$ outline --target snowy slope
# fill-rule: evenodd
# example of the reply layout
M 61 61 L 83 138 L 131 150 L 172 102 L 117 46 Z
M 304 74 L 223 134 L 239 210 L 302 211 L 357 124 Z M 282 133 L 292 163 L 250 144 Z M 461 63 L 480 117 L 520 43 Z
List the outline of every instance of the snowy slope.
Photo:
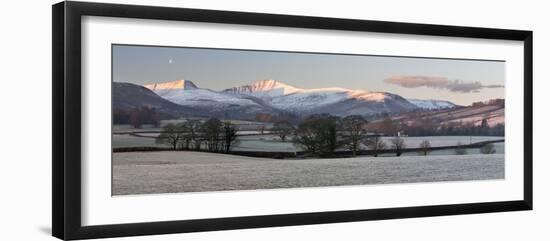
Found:
M 198 88 L 194 83 L 188 80 L 177 80 L 175 81 L 143 85 L 153 91 L 160 96 L 170 101 L 180 105 L 189 106 L 212 106 L 216 108 L 222 108 L 231 105 L 247 105 L 258 106 L 261 105 L 250 99 L 245 97 L 211 90 Z
M 353 90 L 335 87 L 327 88 L 305 89 L 297 88 L 281 82 L 273 80 L 263 80 L 247 85 L 235 87 L 224 90 L 223 92 L 235 94 L 253 96 L 261 99 L 266 103 L 278 109 L 304 114 L 319 113 L 330 113 L 336 115 L 365 114 L 371 114 L 383 112 L 396 112 L 415 109 L 417 107 L 410 103 L 405 99 L 399 96 L 382 92 L 372 92 L 361 90 Z
M 418 108 L 430 110 L 439 109 L 451 108 L 456 106 L 455 104 L 449 101 L 439 100 L 427 100 L 413 99 L 409 99 L 407 100 L 418 107 Z
M 270 98 L 282 96 L 287 95 L 298 92 L 303 92 L 304 90 L 273 80 L 263 80 L 255 82 L 249 85 L 245 85 L 231 88 L 222 91 L 227 93 L 238 94 L 249 95 L 262 98 Z
M 150 89 L 158 95 L 167 100 L 182 106 L 197 108 L 212 115 L 223 116 L 228 116 L 237 118 L 248 117 L 252 117 L 257 113 L 269 113 L 275 111 L 271 107 L 266 105 L 260 100 L 254 97 L 214 91 L 209 89 L 203 89 L 198 87 L 192 82 L 188 80 L 178 80 L 169 82 L 150 84 L 144 86 Z
M 255 101 L 251 98 L 247 98 L 243 96 L 234 95 L 223 93 L 218 92 L 207 89 L 195 89 L 191 90 L 179 89 L 174 89 L 170 90 L 160 90 L 154 91 L 162 97 L 170 101 L 181 105 L 198 106 L 212 106 L 216 108 L 222 108 L 226 106 L 235 105 L 243 105 L 260 106 L 260 104 Z
M 410 113 L 405 113 L 392 119 L 405 122 L 416 119 L 419 117 L 436 120 L 441 124 L 450 123 L 470 123 L 479 126 L 484 118 L 488 121 L 489 126 L 494 126 L 498 124 L 504 124 L 505 118 L 505 111 L 504 106 L 496 104 L 492 105 L 489 104 L 481 106 L 458 106 L 455 108 L 425 110 L 420 112 Z
M 182 113 L 186 113 L 200 116 L 206 113 L 191 106 L 182 106 L 163 98 L 152 91 L 142 86 L 129 83 L 117 82 L 112 82 L 113 100 L 113 108 L 116 110 L 121 110 L 126 111 L 145 106 L 152 108 L 154 108 L 160 112 L 176 115 L 176 116 Z
M 385 112 L 390 113 L 395 113 L 417 109 L 418 107 L 401 96 L 384 92 L 374 92 L 362 90 L 354 90 L 336 87 L 307 89 L 299 88 L 274 80 L 262 80 L 246 85 L 229 88 L 221 91 L 216 91 L 208 89 L 202 89 L 189 80 L 178 80 L 169 82 L 149 84 L 145 86 L 163 98 L 179 105 L 196 108 L 213 113 L 227 113 L 240 116 L 253 116 L 258 113 L 276 114 L 280 112 L 290 112 L 302 115 L 321 113 L 327 113 L 340 116 L 377 114 Z
M 177 80 L 173 81 L 167 82 L 148 84 L 143 86 L 149 89 L 154 91 L 159 90 L 183 89 L 188 90 L 194 89 L 198 89 L 198 88 L 192 81 L 186 80 Z

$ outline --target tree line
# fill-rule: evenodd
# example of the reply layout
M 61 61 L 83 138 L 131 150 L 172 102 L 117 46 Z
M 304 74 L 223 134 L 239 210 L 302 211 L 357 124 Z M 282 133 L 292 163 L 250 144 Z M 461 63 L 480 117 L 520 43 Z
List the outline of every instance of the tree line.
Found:
M 295 127 L 290 122 L 284 121 L 279 121 L 273 124 L 272 133 L 277 134 L 283 143 L 290 137 L 293 143 L 315 156 L 334 156 L 337 151 L 345 150 L 350 151 L 352 156 L 356 156 L 358 151 L 365 150 L 370 150 L 373 156 L 377 157 L 381 153 L 389 150 L 397 156 L 401 156 L 406 147 L 405 140 L 398 134 L 403 133 L 408 133 L 407 129 L 402 125 L 398 125 L 388 116 L 382 121 L 376 130 L 369 130 L 373 133 L 367 133 L 369 121 L 360 115 L 352 115 L 343 118 L 326 114 L 316 114 L 306 118 Z M 431 143 L 427 140 L 423 140 L 416 149 L 420 155 L 427 155 L 432 151 Z M 494 144 L 487 144 L 480 149 L 480 153 L 489 154 L 495 153 Z M 465 146 L 457 142 L 457 154 L 467 154 Z M 480 126 L 475 127 L 481 130 L 492 130 L 485 119 Z M 381 136 L 390 136 L 388 142 L 383 140 Z M 485 133 L 487 132 L 479 131 L 475 133 Z
M 410 136 L 505 136 L 505 124 L 497 124 L 491 127 L 488 123 L 488 119 L 484 118 L 478 126 L 473 123 L 453 122 L 449 122 L 438 125 L 431 119 L 422 119 L 414 124 L 408 125 L 404 125 L 402 130 Z
M 113 120 L 113 124 L 129 124 L 133 127 L 138 129 L 145 125 L 152 125 L 156 127 L 160 126 L 160 119 L 165 119 L 168 117 L 163 114 L 158 113 L 155 108 L 150 107 L 146 106 L 141 106 L 140 108 L 136 107 L 132 109 L 128 110 L 118 109 L 114 109 L 112 115 Z
M 223 122 L 216 118 L 211 118 L 205 121 L 195 120 L 188 120 L 182 123 L 170 123 L 162 127 L 160 135 L 156 138 L 156 142 L 159 143 L 169 145 L 174 150 L 195 150 L 200 151 L 204 147 L 206 151 L 215 152 L 230 152 L 231 148 L 237 141 L 237 131 L 234 125 L 228 121 Z
M 372 151 L 373 155 L 376 156 L 385 149 L 390 148 L 395 152 L 397 156 L 401 155 L 405 145 L 403 138 L 396 136 L 391 139 L 389 145 L 381 139 L 381 135 L 367 135 L 367 128 L 368 121 L 362 115 L 351 115 L 343 118 L 326 114 L 317 114 L 306 117 L 295 127 L 289 121 L 279 121 L 273 124 L 272 132 L 280 137 L 281 141 L 285 142 L 289 138 L 295 145 L 300 147 L 309 153 L 316 156 L 333 156 L 338 150 L 346 150 L 351 151 L 352 156 L 356 156 L 358 151 L 368 148 Z
M 376 157 L 381 153 L 389 150 L 397 156 L 401 156 L 406 147 L 405 140 L 397 134 L 404 130 L 403 126 L 398 126 L 389 116 L 381 122 L 376 132 L 367 133 L 369 121 L 360 115 L 352 115 L 344 117 L 333 116 L 328 114 L 315 114 L 307 117 L 297 124 L 294 124 L 290 121 L 282 119 L 275 122 L 270 130 L 272 134 L 278 136 L 281 142 L 291 142 L 313 156 L 329 157 L 338 155 L 338 151 L 350 151 L 352 156 L 356 156 L 359 151 L 368 150 Z M 216 118 L 211 118 L 205 121 L 197 120 L 188 120 L 182 123 L 171 123 L 162 127 L 161 134 L 156 138 L 156 142 L 168 145 L 175 150 L 204 150 L 212 152 L 224 152 L 228 153 L 238 140 L 237 127 L 229 121 L 222 121 Z M 426 140 L 421 142 L 417 148 L 420 155 L 428 155 L 431 150 L 431 143 Z M 462 144 L 457 143 L 457 154 L 466 154 Z M 483 153 L 494 153 L 494 148 L 491 143 Z M 381 136 L 391 136 L 387 142 L 383 140 Z
M 478 125 L 472 122 L 444 122 L 435 118 L 411 116 L 405 120 L 394 120 L 389 115 L 385 115 L 381 121 L 375 125 L 374 129 L 386 135 L 391 135 L 398 132 L 405 133 L 409 136 L 504 136 L 505 132 L 505 124 L 497 124 L 490 127 L 488 118 L 482 118 Z

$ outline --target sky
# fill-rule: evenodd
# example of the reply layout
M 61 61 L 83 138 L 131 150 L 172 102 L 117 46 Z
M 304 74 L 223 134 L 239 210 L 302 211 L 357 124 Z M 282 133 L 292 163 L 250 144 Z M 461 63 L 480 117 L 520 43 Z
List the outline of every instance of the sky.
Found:
M 217 90 L 248 84 L 261 80 L 273 79 L 300 88 L 314 88 L 337 87 L 394 93 L 410 99 L 431 99 L 446 100 L 462 105 L 468 105 L 473 102 L 505 97 L 505 61 L 441 59 L 430 58 L 333 54 L 238 50 L 176 47 L 113 45 L 113 81 L 134 83 L 139 85 L 185 79 L 191 81 L 199 87 Z

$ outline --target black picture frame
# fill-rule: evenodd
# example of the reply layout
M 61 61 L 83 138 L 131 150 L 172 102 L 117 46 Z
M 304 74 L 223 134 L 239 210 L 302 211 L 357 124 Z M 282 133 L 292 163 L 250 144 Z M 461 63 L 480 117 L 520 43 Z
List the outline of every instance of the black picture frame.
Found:
M 191 232 L 315 224 L 450 215 L 529 210 L 533 207 L 532 168 L 532 73 L 533 33 L 529 31 L 436 25 L 375 21 L 254 13 L 127 5 L 81 2 L 61 2 L 52 6 L 53 40 L 52 48 L 53 112 L 52 189 L 52 232 L 55 237 L 66 240 Z M 306 28 L 317 29 L 358 31 L 436 36 L 466 37 L 471 38 L 524 41 L 524 162 L 523 199 L 497 202 L 467 203 L 451 205 L 417 206 L 413 207 L 339 211 L 238 217 L 121 224 L 92 226 L 82 226 L 81 221 L 81 88 L 81 20 L 82 16 L 95 16 L 184 21 Z

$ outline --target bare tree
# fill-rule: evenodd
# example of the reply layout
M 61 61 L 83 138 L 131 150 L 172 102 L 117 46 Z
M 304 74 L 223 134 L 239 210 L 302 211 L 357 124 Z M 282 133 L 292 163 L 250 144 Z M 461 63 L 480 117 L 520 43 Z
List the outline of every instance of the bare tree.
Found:
M 282 142 L 285 142 L 287 137 L 287 136 L 291 135 L 294 130 L 294 126 L 289 122 L 285 120 L 283 120 L 275 122 L 272 128 L 272 132 L 279 136 Z
M 295 144 L 315 154 L 325 155 L 329 155 L 333 154 L 335 150 L 341 146 L 342 142 L 338 138 L 338 134 L 337 132 L 340 125 L 340 118 L 326 114 L 311 115 L 301 122 L 295 132 L 295 138 L 292 140 Z
M 150 108 L 146 106 L 142 106 L 141 108 L 134 108 L 130 113 L 129 120 L 131 125 L 135 128 L 141 128 L 143 124 L 150 124 L 156 127 L 160 126 L 159 116 L 156 112 L 155 108 Z
M 177 148 L 179 143 L 184 139 L 185 133 L 185 129 L 182 124 L 174 124 L 170 123 L 163 127 L 161 132 L 159 136 L 155 139 L 157 143 L 166 144 L 170 145 L 175 151 Z
M 376 157 L 378 156 L 379 152 L 386 149 L 387 147 L 386 143 L 383 141 L 379 135 L 378 135 L 367 138 L 364 142 L 364 143 L 367 147 L 373 151 L 373 156 Z
M 186 149 L 191 149 L 191 145 L 195 145 L 200 134 L 200 130 L 202 126 L 202 125 L 201 121 L 197 120 L 189 119 L 191 120 L 187 120 L 184 124 L 184 128 L 186 129 L 186 133 L 185 140 L 184 139 Z M 194 149 L 197 149 L 196 145 Z M 200 145 L 199 148 L 200 150 Z
M 233 124 L 230 123 L 230 122 L 226 122 L 223 124 L 224 138 L 225 152 L 228 153 L 229 153 L 230 150 L 233 143 L 234 144 L 236 142 L 237 136 L 237 131 Z
M 220 142 L 222 131 L 222 123 L 219 119 L 215 118 L 211 118 L 205 122 L 202 126 L 202 133 L 203 133 L 206 144 L 209 151 L 219 151 L 220 147 Z
M 133 127 L 137 129 L 141 129 L 143 122 L 140 111 L 138 108 L 134 108 L 136 109 L 132 110 L 129 117 L 129 121 L 132 126 Z
M 367 123 L 366 119 L 359 115 L 351 115 L 346 117 L 342 121 L 342 126 L 345 144 L 348 149 L 352 151 L 352 155 L 356 157 L 356 153 L 360 148 L 361 143 L 366 137 L 366 130 L 365 126 Z
M 392 139 L 391 140 L 391 145 L 393 150 L 395 151 L 396 155 L 396 156 L 400 156 L 402 153 L 402 152 L 406 145 L 404 139 L 398 136 L 397 136 Z
M 194 150 L 198 151 L 202 150 L 201 149 L 202 144 L 205 142 L 204 136 L 200 131 L 193 141 L 193 144 Z
M 423 140 L 420 144 L 418 153 L 425 156 L 429 154 L 431 146 L 430 142 L 427 140 Z

